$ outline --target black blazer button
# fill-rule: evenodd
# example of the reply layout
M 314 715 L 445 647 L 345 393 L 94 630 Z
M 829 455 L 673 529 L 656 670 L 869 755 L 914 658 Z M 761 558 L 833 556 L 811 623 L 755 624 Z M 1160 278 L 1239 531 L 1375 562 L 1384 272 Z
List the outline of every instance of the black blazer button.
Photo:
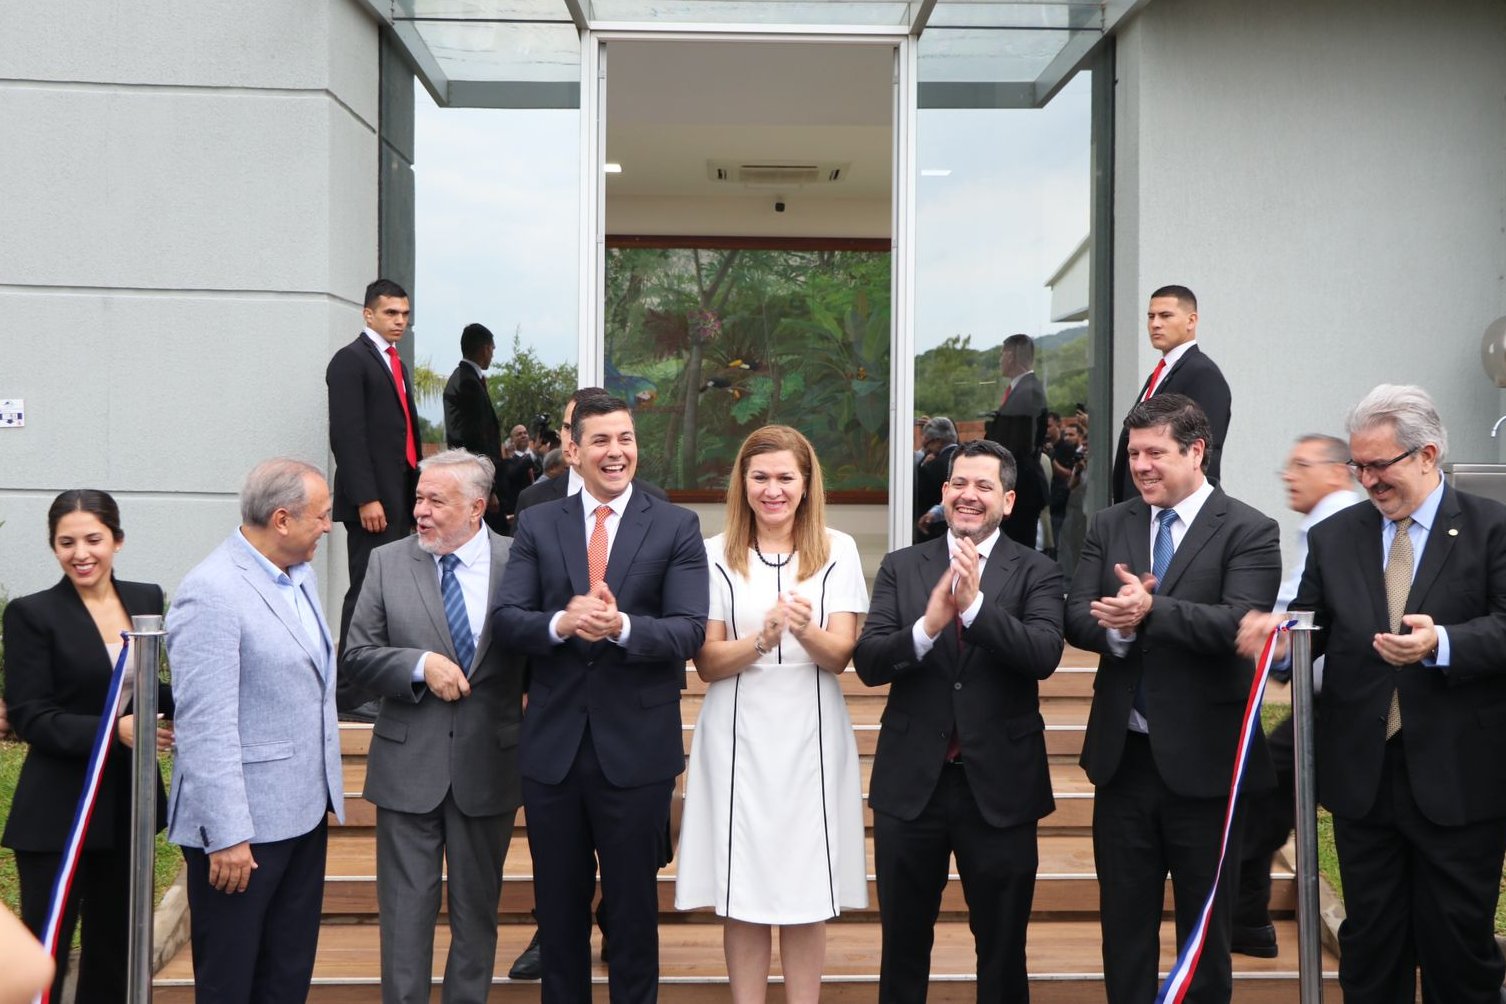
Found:
M 964 685 L 960 682 L 954 682 L 954 690 L 960 691 Z

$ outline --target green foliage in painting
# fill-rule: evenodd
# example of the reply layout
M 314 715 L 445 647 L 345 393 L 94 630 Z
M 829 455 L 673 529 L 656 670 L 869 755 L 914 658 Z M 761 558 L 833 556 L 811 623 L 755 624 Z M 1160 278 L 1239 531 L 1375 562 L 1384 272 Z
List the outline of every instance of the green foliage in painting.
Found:
M 830 489 L 885 488 L 889 416 L 890 262 L 886 252 L 654 248 L 618 248 L 607 251 L 605 387 L 633 405 L 639 437 L 639 474 L 669 488 L 723 489 L 736 450 L 748 433 L 767 423 L 789 424 L 803 431 L 817 447 Z

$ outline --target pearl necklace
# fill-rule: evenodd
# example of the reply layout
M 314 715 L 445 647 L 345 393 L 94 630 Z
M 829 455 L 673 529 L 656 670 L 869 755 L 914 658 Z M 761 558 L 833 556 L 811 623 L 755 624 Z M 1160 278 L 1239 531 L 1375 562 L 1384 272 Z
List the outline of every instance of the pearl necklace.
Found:
M 763 555 L 755 536 L 753 543 L 753 548 L 757 556 L 762 563 L 768 567 L 779 569 L 787 565 L 795 556 L 794 552 L 784 557 L 782 561 L 772 561 Z

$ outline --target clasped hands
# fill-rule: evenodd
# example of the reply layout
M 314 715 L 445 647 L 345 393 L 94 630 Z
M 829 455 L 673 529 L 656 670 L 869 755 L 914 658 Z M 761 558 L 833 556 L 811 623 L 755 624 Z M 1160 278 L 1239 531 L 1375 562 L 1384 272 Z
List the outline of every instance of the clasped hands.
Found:
M 170 722 L 163 722 L 163 714 L 157 714 L 156 747 L 159 752 L 171 751 L 174 744 L 174 736 L 173 727 Z M 119 717 L 117 724 L 117 734 L 122 744 L 129 748 L 134 749 L 135 741 L 135 716 L 129 714 Z
M 1402 625 L 1411 629 L 1407 634 L 1379 632 L 1372 636 L 1372 647 L 1387 664 L 1398 667 L 1419 663 L 1433 655 L 1438 647 L 1438 633 L 1433 618 L 1425 614 L 1409 614 L 1402 617 Z M 1236 646 L 1240 654 L 1254 660 L 1259 657 L 1267 636 L 1289 617 L 1285 613 L 1250 611 L 1242 618 L 1236 640 Z M 1276 641 L 1274 658 L 1279 661 L 1287 657 L 1288 636 L 1281 634 Z
M 982 562 L 975 543 L 968 537 L 955 538 L 955 551 L 950 562 L 931 591 L 923 617 L 923 629 L 928 637 L 934 638 L 963 611 L 970 607 L 979 594 Z
M 777 645 L 780 637 L 787 628 L 796 640 L 803 640 L 811 628 L 813 611 L 812 602 L 806 597 L 790 591 L 780 593 L 776 604 L 766 612 L 759 635 L 764 650 L 771 649 Z
M 1090 611 L 1100 626 L 1107 630 L 1116 630 L 1124 634 L 1135 631 L 1152 609 L 1157 582 L 1156 577 L 1148 573 L 1137 576 L 1123 563 L 1117 563 L 1114 570 L 1121 583 L 1119 591 L 1111 596 L 1106 596 L 1090 603 Z
M 603 580 L 594 585 L 587 594 L 572 597 L 556 624 L 555 630 L 561 638 L 578 637 L 590 642 L 617 638 L 622 631 L 623 619 L 614 596 Z

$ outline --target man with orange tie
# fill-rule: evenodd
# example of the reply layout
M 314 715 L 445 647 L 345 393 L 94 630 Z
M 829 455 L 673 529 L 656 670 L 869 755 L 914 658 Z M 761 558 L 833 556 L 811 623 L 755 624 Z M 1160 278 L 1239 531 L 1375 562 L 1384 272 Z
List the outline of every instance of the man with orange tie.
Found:
M 1137 396 L 1136 404 L 1160 393 L 1177 393 L 1190 398 L 1200 406 L 1207 419 L 1211 433 L 1207 456 L 1206 477 L 1215 484 L 1219 483 L 1222 451 L 1231 417 L 1231 392 L 1228 384 L 1216 363 L 1200 351 L 1196 343 L 1198 315 L 1197 298 L 1186 286 L 1167 285 L 1151 293 L 1147 316 L 1147 326 L 1151 344 L 1163 354 Z M 1121 431 L 1115 455 L 1111 482 L 1113 501 L 1117 503 L 1139 495 L 1132 482 L 1128 461 L 1128 429 Z
M 336 466 L 333 483 L 333 519 L 344 524 L 347 534 L 349 585 L 342 607 L 339 638 L 342 649 L 372 549 L 408 536 L 417 479 L 418 447 L 418 417 L 412 393 L 411 372 L 402 364 L 397 347 L 409 323 L 411 311 L 408 293 L 392 280 L 378 279 L 366 288 L 363 311 L 365 328 L 353 341 L 337 351 L 326 368 L 330 443 Z M 340 705 L 343 711 L 361 701 L 342 691 Z

